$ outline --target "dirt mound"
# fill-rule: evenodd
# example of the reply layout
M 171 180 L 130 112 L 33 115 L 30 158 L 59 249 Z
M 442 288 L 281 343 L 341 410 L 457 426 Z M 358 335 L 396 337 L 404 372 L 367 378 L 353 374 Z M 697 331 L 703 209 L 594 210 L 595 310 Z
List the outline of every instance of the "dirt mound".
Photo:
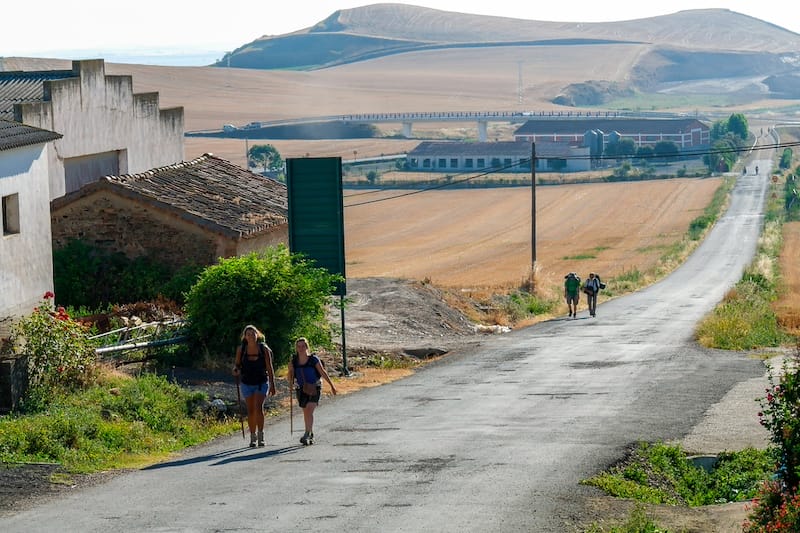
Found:
M 455 348 L 477 341 L 480 336 L 466 316 L 446 303 L 440 290 L 429 284 L 396 278 L 369 277 L 348 280 L 344 311 L 345 327 L 345 344 L 348 349 L 368 348 L 403 353 L 419 357 L 429 353 L 443 353 Z M 330 321 L 335 324 L 341 324 L 341 316 L 339 307 L 330 309 Z

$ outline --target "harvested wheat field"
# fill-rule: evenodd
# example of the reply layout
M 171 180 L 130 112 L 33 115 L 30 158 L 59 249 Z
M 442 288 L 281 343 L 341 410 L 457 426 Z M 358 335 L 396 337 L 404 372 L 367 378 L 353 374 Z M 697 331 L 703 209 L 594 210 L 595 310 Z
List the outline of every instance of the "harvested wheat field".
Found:
M 783 225 L 783 246 L 780 258 L 780 266 L 783 284 L 783 290 L 779 299 L 775 302 L 774 307 L 779 322 L 784 329 L 800 339 L 800 265 L 797 260 L 800 255 L 800 222 L 790 222 Z
M 347 273 L 349 277 L 387 276 L 429 280 L 436 285 L 472 289 L 519 287 L 529 276 L 532 260 L 531 187 L 424 191 L 413 195 L 406 191 L 347 191 L 345 197 L 345 237 Z M 566 271 L 576 271 L 585 277 L 592 270 L 608 278 L 633 269 L 645 271 L 653 267 L 667 248 L 682 238 L 692 220 L 701 214 L 720 184 L 720 179 L 673 179 L 642 182 L 536 186 L 536 278 L 540 287 L 560 284 Z

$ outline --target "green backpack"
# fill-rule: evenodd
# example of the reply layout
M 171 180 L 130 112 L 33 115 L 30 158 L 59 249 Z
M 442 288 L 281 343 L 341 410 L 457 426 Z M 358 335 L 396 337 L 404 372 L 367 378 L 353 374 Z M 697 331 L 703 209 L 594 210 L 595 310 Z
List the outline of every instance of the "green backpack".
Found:
M 580 278 L 574 273 L 570 273 L 564 278 L 566 279 L 565 284 L 566 289 L 569 293 L 573 293 L 578 292 L 581 282 Z

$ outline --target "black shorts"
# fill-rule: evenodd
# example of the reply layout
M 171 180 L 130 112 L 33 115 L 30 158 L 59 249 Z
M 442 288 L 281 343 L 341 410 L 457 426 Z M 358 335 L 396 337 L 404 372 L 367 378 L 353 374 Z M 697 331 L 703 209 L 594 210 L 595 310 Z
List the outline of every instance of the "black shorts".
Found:
M 298 401 L 299 407 L 304 408 L 309 402 L 318 404 L 321 396 L 321 386 L 316 386 L 316 393 L 313 395 L 309 395 L 303 392 L 302 389 L 295 389 Z

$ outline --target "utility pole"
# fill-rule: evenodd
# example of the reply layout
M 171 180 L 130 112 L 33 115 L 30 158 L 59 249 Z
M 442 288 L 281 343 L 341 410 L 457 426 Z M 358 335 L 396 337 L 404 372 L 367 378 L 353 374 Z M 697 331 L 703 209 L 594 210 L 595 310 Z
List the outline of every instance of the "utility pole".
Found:
M 522 65 L 523 61 L 517 61 L 518 67 L 518 104 L 523 104 L 523 88 Z
M 532 191 L 531 202 L 531 216 L 532 220 L 531 229 L 531 277 L 530 281 L 532 294 L 535 289 L 534 282 L 534 278 L 536 270 L 536 263 L 537 259 L 536 248 L 536 166 L 536 155 L 535 142 L 532 143 L 531 158 L 531 187 Z

